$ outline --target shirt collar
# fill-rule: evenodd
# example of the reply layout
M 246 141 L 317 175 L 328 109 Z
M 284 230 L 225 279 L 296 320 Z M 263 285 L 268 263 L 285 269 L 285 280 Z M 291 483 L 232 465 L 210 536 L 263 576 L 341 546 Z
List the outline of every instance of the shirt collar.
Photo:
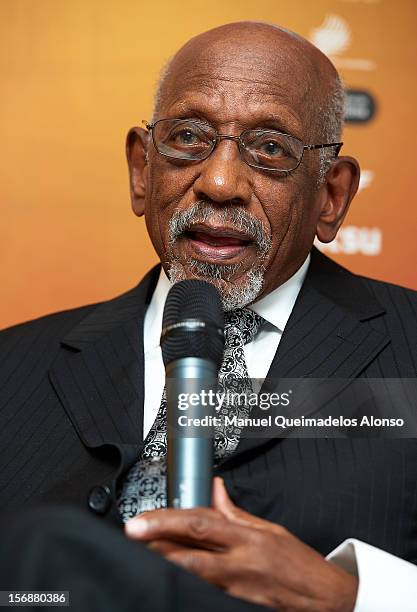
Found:
M 145 315 L 144 326 L 144 351 L 145 355 L 149 351 L 159 346 L 162 327 L 163 312 L 166 299 L 169 291 L 172 285 L 169 280 L 162 266 L 159 277 L 159 278 L 148 308 Z
M 300 268 L 284 283 L 268 294 L 264 297 L 250 305 L 249 308 L 261 316 L 267 321 L 282 332 L 283 332 L 292 311 L 307 272 L 311 257 L 310 253 Z
M 261 316 L 267 321 L 282 332 L 289 318 L 306 275 L 310 260 L 310 253 L 307 258 L 295 274 L 284 283 L 260 300 L 252 304 L 249 308 Z M 144 354 L 160 345 L 160 335 L 162 327 L 163 310 L 168 293 L 172 285 L 169 280 L 162 266 L 160 275 L 149 306 L 146 312 L 144 326 Z

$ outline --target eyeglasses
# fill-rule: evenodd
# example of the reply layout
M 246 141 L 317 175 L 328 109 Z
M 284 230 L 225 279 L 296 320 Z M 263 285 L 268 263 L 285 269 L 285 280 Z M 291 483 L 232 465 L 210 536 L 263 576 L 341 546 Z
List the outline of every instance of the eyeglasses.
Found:
M 174 159 L 193 161 L 202 161 L 209 157 L 219 142 L 224 139 L 233 140 L 237 142 L 241 157 L 249 166 L 265 170 L 286 173 L 293 171 L 300 165 L 305 150 L 323 149 L 329 147 L 335 147 L 334 156 L 337 157 L 343 144 L 343 142 L 319 144 L 305 144 L 296 137 L 275 130 L 259 129 L 249 129 L 244 131 L 238 136 L 219 134 L 211 125 L 195 120 L 173 119 L 161 119 L 152 124 L 145 121 L 142 122 L 150 133 L 156 150 L 162 155 Z

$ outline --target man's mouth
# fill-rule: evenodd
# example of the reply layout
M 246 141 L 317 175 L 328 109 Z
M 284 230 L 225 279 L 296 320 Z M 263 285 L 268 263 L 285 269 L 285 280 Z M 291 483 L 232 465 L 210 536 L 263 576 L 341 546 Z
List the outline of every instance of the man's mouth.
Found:
M 241 231 L 223 226 L 215 226 L 203 224 L 195 224 L 182 235 L 189 241 L 191 248 L 196 254 L 205 259 L 213 260 L 218 259 L 223 260 L 227 260 L 235 258 L 244 253 L 247 248 L 254 245 L 253 239 Z

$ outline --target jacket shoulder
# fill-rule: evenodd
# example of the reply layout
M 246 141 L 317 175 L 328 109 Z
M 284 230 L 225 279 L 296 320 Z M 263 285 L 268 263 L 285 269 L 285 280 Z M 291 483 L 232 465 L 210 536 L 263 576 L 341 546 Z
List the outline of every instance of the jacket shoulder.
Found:
M 395 311 L 400 317 L 412 317 L 417 320 L 417 291 L 403 286 L 366 277 L 360 276 L 361 281 L 365 284 L 367 288 L 371 293 L 381 304 L 385 308 L 387 312 Z
M 338 300 L 360 311 L 362 301 L 369 299 L 378 304 L 388 312 L 396 312 L 400 316 L 410 316 L 417 317 L 417 291 L 395 284 L 371 278 L 352 272 L 314 248 L 312 254 L 311 266 L 316 284 L 320 290 L 332 296 L 337 295 Z
M 417 290 L 400 285 L 392 283 L 363 276 L 359 276 L 369 287 L 382 294 L 386 293 L 401 294 L 408 294 L 413 300 L 417 300 Z
M 3 367 L 12 362 L 18 361 L 30 355 L 32 360 L 37 357 L 49 362 L 53 359 L 60 347 L 60 341 L 70 329 L 96 309 L 102 303 L 92 304 L 45 315 L 36 319 L 18 324 L 0 331 L 0 361 Z
M 105 303 L 105 301 L 95 303 L 55 312 L 48 313 L 36 318 L 18 323 L 12 326 L 7 327 L 0 330 L 0 339 L 10 335 L 26 334 L 33 330 L 47 328 L 54 326 L 59 329 L 65 329 L 66 326 L 70 326 L 75 324 L 84 317 L 91 313 L 95 309 Z
M 142 302 L 149 286 L 155 285 L 159 272 L 159 267 L 155 266 L 138 285 L 113 298 L 95 303 L 46 315 L 36 319 L 18 324 L 0 331 L 0 375 L 14 368 L 19 370 L 24 362 L 38 363 L 42 369 L 53 361 L 59 352 L 62 340 L 75 329 L 83 325 L 84 320 L 90 321 L 98 318 L 101 322 L 103 328 L 107 328 L 109 318 L 116 322 L 123 319 L 123 314 L 127 315 L 137 309 L 137 304 Z

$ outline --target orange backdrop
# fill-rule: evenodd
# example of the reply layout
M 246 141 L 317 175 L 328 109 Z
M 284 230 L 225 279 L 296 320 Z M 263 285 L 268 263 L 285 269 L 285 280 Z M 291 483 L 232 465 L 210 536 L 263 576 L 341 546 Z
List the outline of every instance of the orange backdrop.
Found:
M 417 166 L 415 140 L 417 89 L 414 77 L 417 40 L 417 3 L 413 0 L 301 0 L 297 2 L 269 0 L 213 0 L 209 2 L 130 0 L 2 0 L 0 7 L 0 50 L 1 94 L 0 99 L 1 273 L 0 327 L 49 312 L 111 297 L 135 284 L 156 259 L 142 222 L 130 213 L 123 139 L 128 128 L 151 116 L 153 88 L 161 65 L 189 37 L 222 23 L 244 19 L 272 21 L 296 31 L 316 43 L 331 56 L 350 89 L 368 92 L 377 109 L 371 121 L 347 124 L 344 151 L 357 156 L 364 171 L 361 188 L 338 239 L 325 250 L 354 271 L 417 288 L 417 242 L 415 235 L 417 216 L 413 190 Z M 357 118 L 364 118 L 363 101 L 359 93 L 359 106 L 352 109 Z

